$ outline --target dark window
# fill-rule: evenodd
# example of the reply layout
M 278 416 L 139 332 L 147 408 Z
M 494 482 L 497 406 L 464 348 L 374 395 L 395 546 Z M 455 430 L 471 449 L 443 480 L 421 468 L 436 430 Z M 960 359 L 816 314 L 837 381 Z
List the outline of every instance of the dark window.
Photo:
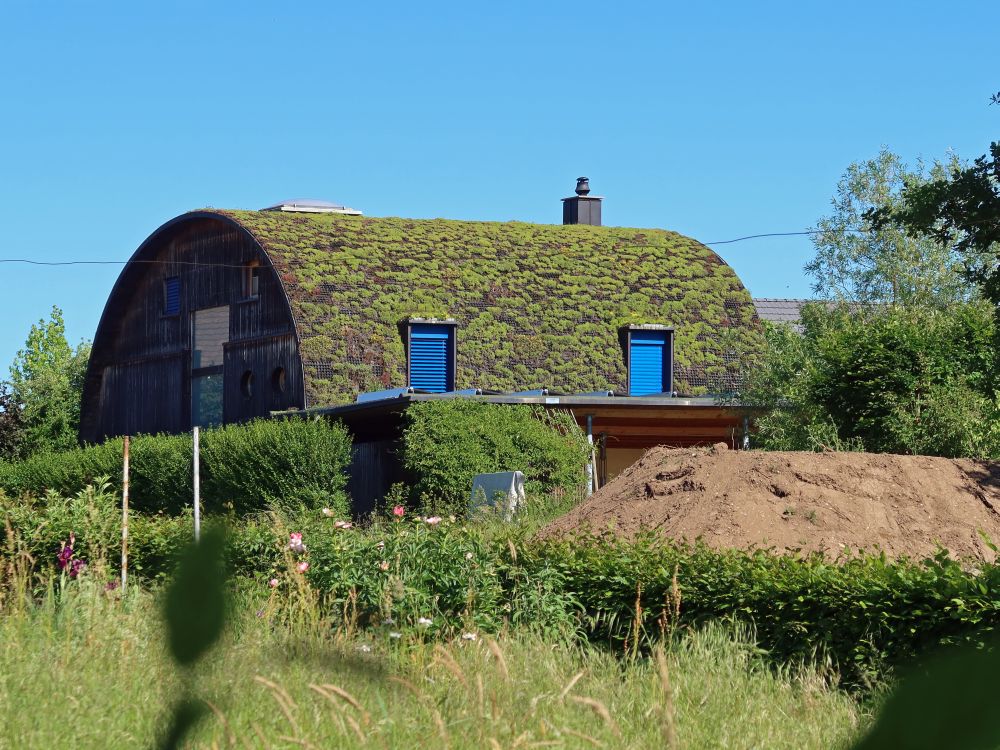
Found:
M 248 370 L 243 373 L 240 385 L 243 396 L 247 399 L 253 398 L 253 390 L 254 376 L 252 371 Z
M 629 395 L 633 396 L 666 393 L 671 391 L 672 358 L 672 331 L 668 329 L 649 329 L 633 328 L 628 331 L 628 382 Z
M 208 427 L 217 426 L 223 423 L 223 378 L 222 373 L 192 377 L 192 422 L 193 426 Z
M 259 261 L 253 260 L 248 263 L 244 270 L 244 296 L 248 298 L 253 298 L 258 296 L 259 292 L 259 272 L 260 270 Z
M 163 306 L 164 315 L 178 315 L 180 311 L 180 277 L 171 277 L 164 280 L 164 308 Z
M 278 394 L 283 394 L 286 389 L 286 373 L 284 367 L 278 367 L 273 371 L 271 379 L 274 392 Z
M 408 374 L 408 385 L 414 389 L 432 392 L 445 392 L 454 390 L 455 370 L 454 364 L 455 354 L 455 326 L 451 324 L 425 323 L 411 323 L 409 329 Z

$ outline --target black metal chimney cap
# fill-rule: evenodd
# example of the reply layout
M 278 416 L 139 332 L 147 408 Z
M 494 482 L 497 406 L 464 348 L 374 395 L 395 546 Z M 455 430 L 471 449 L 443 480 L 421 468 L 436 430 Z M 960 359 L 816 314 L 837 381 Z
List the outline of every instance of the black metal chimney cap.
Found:
M 590 194 L 589 177 L 578 177 L 575 191 L 577 195 L 584 196 Z

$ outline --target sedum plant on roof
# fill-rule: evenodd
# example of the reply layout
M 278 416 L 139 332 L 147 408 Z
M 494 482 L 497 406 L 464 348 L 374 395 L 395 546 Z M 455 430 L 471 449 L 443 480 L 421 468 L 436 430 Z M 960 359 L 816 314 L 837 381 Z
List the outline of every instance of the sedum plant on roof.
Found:
M 221 211 L 249 231 L 265 249 L 285 287 L 296 322 L 305 372 L 307 406 L 332 405 L 352 400 L 357 393 L 407 384 L 403 326 L 410 317 L 453 318 L 458 321 L 456 386 L 508 391 L 543 387 L 566 392 L 627 389 L 627 375 L 619 330 L 629 323 L 658 323 L 675 327 L 675 389 L 691 395 L 732 391 L 739 376 L 738 352 L 752 346 L 759 333 L 750 296 L 732 269 L 707 247 L 690 238 L 664 230 L 392 218 L 248 211 Z

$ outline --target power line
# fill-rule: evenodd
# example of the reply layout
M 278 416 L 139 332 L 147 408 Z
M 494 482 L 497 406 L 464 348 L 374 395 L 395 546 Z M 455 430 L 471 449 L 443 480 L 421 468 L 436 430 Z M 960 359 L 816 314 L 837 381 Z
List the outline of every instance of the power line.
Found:
M 771 237 L 794 236 L 821 234 L 829 232 L 854 233 L 864 233 L 865 230 L 853 228 L 845 228 L 841 229 L 822 229 L 787 232 L 766 233 L 750 235 L 722 241 L 706 242 L 702 244 L 711 245 L 729 244 L 752 239 Z
M 21 258 L 0 258 L 0 264 L 21 264 L 53 267 L 91 265 L 95 266 L 136 264 L 226 268 L 243 269 L 246 265 L 238 264 L 205 263 L 193 261 L 160 260 L 152 259 L 119 261 L 115 260 L 83 260 L 49 261 Z M 703 242 L 704 245 L 716 245 L 731 244 L 759 238 L 797 236 L 806 236 L 831 232 L 852 233 L 864 233 L 865 230 L 854 228 L 845 228 L 841 229 L 819 229 L 787 232 L 777 232 L 756 234 L 720 241 Z

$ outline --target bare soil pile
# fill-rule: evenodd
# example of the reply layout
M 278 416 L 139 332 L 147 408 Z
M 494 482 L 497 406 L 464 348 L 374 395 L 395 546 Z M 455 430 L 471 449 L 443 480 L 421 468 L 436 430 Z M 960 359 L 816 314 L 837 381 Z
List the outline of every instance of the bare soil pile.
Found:
M 832 559 L 861 550 L 917 559 L 932 555 L 942 545 L 957 559 L 993 560 L 995 555 L 979 536 L 980 529 L 1000 545 L 1000 462 L 880 454 L 731 451 L 723 444 L 698 450 L 657 447 L 582 504 L 541 531 L 543 538 L 588 529 L 594 532 L 609 530 L 629 538 L 645 527 L 672 539 L 701 540 L 716 548 L 773 548 L 776 552 L 821 551 Z

